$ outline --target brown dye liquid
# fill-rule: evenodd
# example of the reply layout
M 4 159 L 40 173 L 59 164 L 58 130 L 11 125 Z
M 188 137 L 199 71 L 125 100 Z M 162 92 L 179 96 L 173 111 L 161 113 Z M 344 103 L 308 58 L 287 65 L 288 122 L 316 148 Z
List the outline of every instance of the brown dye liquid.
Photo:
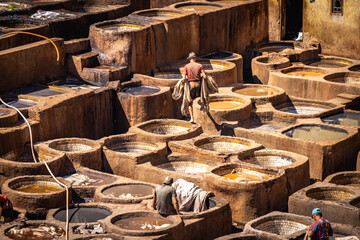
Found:
M 233 173 L 230 173 L 222 176 L 222 177 L 227 178 L 234 181 L 241 182 L 248 182 L 259 181 L 264 180 L 270 178 L 269 176 L 261 173 L 257 174 L 250 173 L 244 172 L 237 172 Z
M 39 225 L 35 225 L 24 227 L 20 229 L 16 229 L 16 227 L 11 228 L 10 230 L 6 232 L 6 236 L 12 239 L 17 240 L 48 240 L 59 239 L 66 234 L 65 233 L 61 228 L 50 226 L 43 224 Z
M 222 110 L 233 109 L 238 107 L 242 105 L 243 105 L 243 103 L 239 101 L 211 101 L 209 104 L 209 108 L 211 109 L 218 110 Z
M 164 225 L 168 226 L 172 223 L 171 222 L 163 219 L 158 218 L 146 217 L 132 217 L 134 218 L 129 218 L 118 220 L 120 221 L 115 222 L 115 225 L 121 228 L 127 229 L 130 230 L 145 230 L 149 231 L 165 227 Z
M 312 71 L 308 71 L 302 70 L 304 71 L 298 70 L 300 71 L 294 71 L 286 73 L 288 75 L 296 76 L 307 77 L 315 77 L 320 76 L 324 74 L 323 72 Z
M 27 184 L 29 185 L 24 185 L 16 189 L 18 191 L 29 193 L 52 193 L 63 189 L 59 186 L 47 184 Z
M 271 88 L 261 87 L 246 87 L 234 91 L 235 93 L 250 96 L 266 96 L 273 95 L 279 92 L 280 91 Z
M 185 5 L 187 6 L 182 6 L 177 8 L 180 9 L 187 11 L 200 11 L 198 12 L 205 11 L 214 10 L 220 8 L 216 6 L 206 5 Z

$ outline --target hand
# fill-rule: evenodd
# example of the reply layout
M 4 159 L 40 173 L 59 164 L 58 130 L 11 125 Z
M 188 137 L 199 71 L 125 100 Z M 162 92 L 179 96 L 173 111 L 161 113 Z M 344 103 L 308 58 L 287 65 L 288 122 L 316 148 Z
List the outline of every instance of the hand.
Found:
M 185 83 L 186 81 L 186 79 L 182 79 L 182 82 Z

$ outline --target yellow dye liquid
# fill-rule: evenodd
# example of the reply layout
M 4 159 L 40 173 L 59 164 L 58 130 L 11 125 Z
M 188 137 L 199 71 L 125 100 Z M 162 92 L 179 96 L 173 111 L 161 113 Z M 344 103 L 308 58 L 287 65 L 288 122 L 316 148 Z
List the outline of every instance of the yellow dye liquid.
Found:
M 250 96 L 264 96 L 273 95 L 279 92 L 280 91 L 271 88 L 259 87 L 244 87 L 246 88 L 239 89 L 234 91 L 235 93 Z
M 60 186 L 53 185 L 47 184 L 39 184 L 35 183 L 37 184 L 30 184 L 24 185 L 16 189 L 18 191 L 29 193 L 49 193 L 58 191 L 62 189 Z
M 226 100 L 222 101 L 211 101 L 209 104 L 209 108 L 215 110 L 224 110 L 233 109 L 238 107 L 244 104 L 244 103 L 240 101 L 235 101 Z
M 245 172 L 241 171 L 241 172 L 230 173 L 222 176 L 222 177 L 227 178 L 234 181 L 241 182 L 249 182 L 260 181 L 271 178 L 268 175 L 260 173 L 255 173 L 257 172 L 251 173 L 254 171 L 249 172 Z
M 300 71 L 294 71 L 286 73 L 288 75 L 296 76 L 307 77 L 315 77 L 320 76 L 324 74 L 323 72 L 311 71 L 302 71 L 298 70 Z

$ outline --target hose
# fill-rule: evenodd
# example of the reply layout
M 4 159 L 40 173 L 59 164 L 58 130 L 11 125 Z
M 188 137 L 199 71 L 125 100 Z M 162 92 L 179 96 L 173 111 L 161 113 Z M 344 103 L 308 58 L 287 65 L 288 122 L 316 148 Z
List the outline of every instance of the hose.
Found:
M 61 187 L 65 188 L 66 192 L 66 230 L 65 232 L 66 236 L 66 240 L 69 240 L 69 190 L 67 186 L 56 179 L 45 160 L 42 160 L 51 176 Z M 33 139 L 31 127 L 28 121 L 25 117 L 17 108 L 10 105 L 6 103 L 0 98 L 0 102 L 5 105 L 5 106 L 13 109 L 17 111 L 22 118 L 23 118 L 27 125 L 29 130 L 31 151 L 34 162 L 37 163 L 41 160 L 37 160 L 34 152 Z M 59 50 L 58 49 L 55 43 L 50 39 L 44 36 L 38 34 L 22 31 L 15 31 L 3 35 L 0 37 L 3 37 L 14 33 L 27 34 L 36 36 L 48 40 L 55 48 L 57 55 L 57 62 L 59 62 L 60 58 Z

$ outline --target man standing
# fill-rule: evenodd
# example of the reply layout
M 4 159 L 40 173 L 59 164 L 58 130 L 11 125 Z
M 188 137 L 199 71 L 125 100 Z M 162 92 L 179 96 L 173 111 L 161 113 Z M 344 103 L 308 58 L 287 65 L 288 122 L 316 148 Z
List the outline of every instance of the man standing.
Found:
M 164 216 L 171 215 L 176 215 L 176 214 L 180 215 L 178 202 L 177 202 L 175 190 L 171 185 L 173 182 L 173 178 L 167 176 L 164 181 L 164 184 L 155 188 L 153 199 L 153 207 L 155 211 L 157 209 L 160 214 Z
M 328 240 L 329 236 L 333 236 L 333 231 L 330 222 L 322 217 L 322 213 L 320 209 L 319 208 L 315 208 L 312 212 L 312 217 L 315 221 L 308 230 L 308 237 L 309 239 L 320 240 Z
M 201 82 L 202 80 L 206 80 L 206 75 L 205 73 L 202 65 L 196 62 L 196 54 L 193 52 L 191 52 L 188 57 L 187 59 L 190 60 L 190 63 L 186 64 L 184 70 L 184 76 L 182 79 L 183 82 L 185 82 L 187 77 L 190 90 L 191 103 L 190 101 L 189 104 L 190 122 L 194 122 L 193 114 L 193 110 L 192 103 L 195 98 L 200 97 L 201 89 Z

